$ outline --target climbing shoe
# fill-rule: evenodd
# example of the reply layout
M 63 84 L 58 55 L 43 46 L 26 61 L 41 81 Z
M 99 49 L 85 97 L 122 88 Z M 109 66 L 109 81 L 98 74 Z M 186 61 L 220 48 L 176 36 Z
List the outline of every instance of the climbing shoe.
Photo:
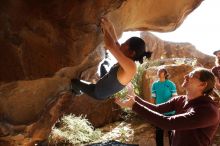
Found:
M 71 82 L 70 88 L 71 92 L 77 96 L 80 96 L 82 93 L 78 87 L 77 85 L 78 84 L 76 83 L 80 81 L 77 79 L 72 79 Z

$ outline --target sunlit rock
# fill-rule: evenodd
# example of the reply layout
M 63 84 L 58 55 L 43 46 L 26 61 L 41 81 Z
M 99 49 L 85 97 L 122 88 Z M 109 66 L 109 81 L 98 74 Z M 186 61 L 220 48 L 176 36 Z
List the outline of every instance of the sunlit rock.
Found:
M 214 66 L 215 58 L 212 56 L 207 55 L 199 51 L 199 48 L 194 48 L 196 47 L 189 43 L 183 43 L 164 41 L 159 38 L 151 33 L 149 32 L 145 32 L 141 33 L 141 36 L 145 41 L 149 50 L 153 51 L 152 58 L 150 59 L 154 60 L 157 59 L 176 58 L 190 58 L 195 59 L 199 62 L 196 62 L 201 66 L 208 68 L 212 68 Z

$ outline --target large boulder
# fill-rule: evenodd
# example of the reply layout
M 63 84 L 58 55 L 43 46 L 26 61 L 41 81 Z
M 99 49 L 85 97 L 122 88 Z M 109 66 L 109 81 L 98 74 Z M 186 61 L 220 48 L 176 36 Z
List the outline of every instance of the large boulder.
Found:
M 75 1 L 69 0 L 65 1 L 55 0 L 40 1 L 34 0 L 16 0 L 12 1 L 2 0 L 0 8 L 0 41 L 1 45 L 0 54 L 0 83 L 26 79 L 34 79 L 44 77 L 50 77 L 61 68 L 68 66 L 76 66 L 84 61 L 88 64 L 96 62 L 98 60 L 87 60 L 88 56 L 93 52 L 102 41 L 101 37 L 100 20 L 102 16 L 108 16 L 114 23 L 119 37 L 123 31 L 132 30 L 144 30 L 167 31 L 173 31 L 183 22 L 184 18 L 200 4 L 203 0 L 165 0 L 156 1 L 152 0 L 148 1 L 144 0 L 114 0 L 99 0 L 93 1 L 89 0 L 79 1 Z M 93 56 L 93 58 L 97 58 L 99 56 Z
M 102 45 L 102 35 L 100 27 L 100 21 L 101 17 L 106 16 L 110 18 L 115 25 L 119 37 L 123 31 L 130 30 L 144 30 L 167 31 L 173 31 L 183 22 L 184 18 L 200 4 L 203 0 L 169 0 L 165 1 L 161 0 L 157 1 L 152 0 L 148 1 L 144 0 L 98 0 L 94 1 L 88 0 L 80 1 L 62 0 L 48 0 L 44 1 L 30 0 L 2 0 L 0 7 L 0 44 L 1 42 L 0 56 L 0 134 L 4 135 L 16 133 L 18 129 L 26 129 L 27 136 L 33 137 L 33 141 L 45 139 L 48 135 L 52 126 L 63 114 L 76 112 L 77 106 L 70 108 L 72 104 L 76 105 L 78 101 L 72 102 L 72 95 L 62 93 L 69 90 L 69 86 L 71 78 L 87 78 L 91 80 L 98 63 L 101 61 L 103 52 Z M 109 121 L 104 118 L 97 122 L 97 125 L 102 125 Z M 90 75 L 85 73 L 88 68 L 93 72 Z M 85 105 L 89 105 L 90 101 L 84 98 Z M 107 110 L 102 112 L 103 115 L 110 110 Z M 24 128 L 16 127 L 20 125 L 24 125 Z M 116 116 L 110 113 L 105 115 Z M 110 106 L 106 106 L 110 108 L 112 104 L 109 102 Z M 110 117 L 110 121 L 115 119 Z M 77 111 L 78 115 L 81 112 Z
M 201 66 L 208 68 L 212 68 L 214 65 L 215 59 L 213 56 L 207 55 L 198 50 L 198 48 L 194 48 L 196 47 L 189 43 L 177 43 L 169 41 L 164 41 L 159 38 L 151 33 L 149 32 L 142 32 L 141 35 L 147 45 L 148 49 L 149 50 L 153 51 L 152 58 L 150 59 L 154 60 L 156 59 L 183 58 L 189 58 L 196 59 L 198 64 Z

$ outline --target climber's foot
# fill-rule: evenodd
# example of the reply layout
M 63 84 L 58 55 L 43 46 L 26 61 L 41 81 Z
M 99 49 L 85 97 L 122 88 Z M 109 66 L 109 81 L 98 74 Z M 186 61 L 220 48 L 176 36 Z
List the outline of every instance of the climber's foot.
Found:
M 80 81 L 77 79 L 72 79 L 71 82 L 70 88 L 71 92 L 77 96 L 80 96 L 82 93 L 78 87 L 76 83 Z

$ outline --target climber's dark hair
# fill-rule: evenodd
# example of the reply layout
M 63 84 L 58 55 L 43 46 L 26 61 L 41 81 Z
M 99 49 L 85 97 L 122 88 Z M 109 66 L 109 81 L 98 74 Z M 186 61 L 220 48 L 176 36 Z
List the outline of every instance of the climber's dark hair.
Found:
M 144 40 L 138 37 L 132 37 L 127 40 L 128 42 L 129 49 L 134 51 L 135 53 L 134 57 L 133 58 L 134 61 L 139 61 L 142 65 L 144 57 L 146 57 L 148 60 L 151 56 L 152 52 L 150 51 L 146 52 L 145 49 L 146 46 Z

